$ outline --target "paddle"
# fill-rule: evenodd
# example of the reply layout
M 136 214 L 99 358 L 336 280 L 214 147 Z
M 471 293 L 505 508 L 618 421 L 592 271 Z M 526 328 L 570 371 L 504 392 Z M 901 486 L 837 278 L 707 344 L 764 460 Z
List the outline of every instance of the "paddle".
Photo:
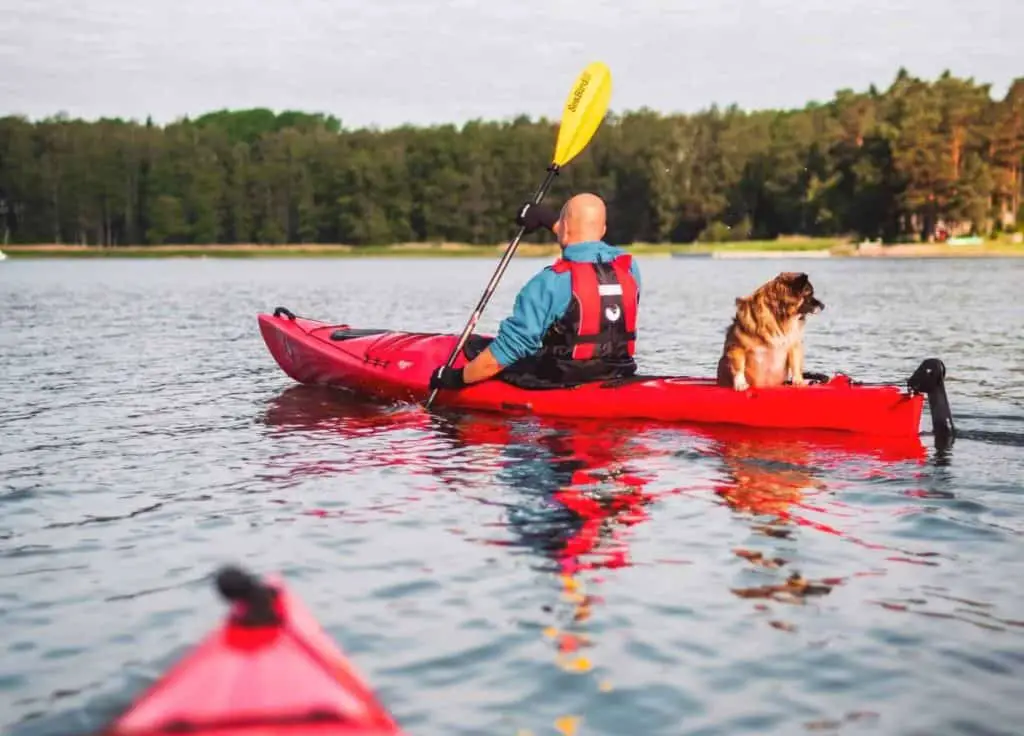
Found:
M 547 168 L 547 174 L 542 184 L 536 191 L 532 200 L 535 205 L 540 203 L 562 168 L 580 153 L 590 141 L 604 117 L 609 104 L 611 91 L 611 77 L 609 68 L 602 62 L 593 62 L 587 66 L 574 83 L 564 107 L 556 142 L 552 163 Z M 525 232 L 525 227 L 521 226 L 506 250 L 446 363 L 446 367 L 451 367 L 474 329 Z M 433 389 L 424 407 L 430 408 L 439 389 Z

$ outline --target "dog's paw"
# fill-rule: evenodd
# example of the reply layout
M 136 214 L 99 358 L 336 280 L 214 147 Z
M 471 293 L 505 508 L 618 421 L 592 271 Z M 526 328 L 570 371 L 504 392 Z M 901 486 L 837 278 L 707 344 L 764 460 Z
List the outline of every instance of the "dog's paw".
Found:
M 733 382 L 733 386 L 734 390 L 739 391 L 747 391 L 750 387 L 744 375 L 740 375 L 735 378 Z
M 794 377 L 790 383 L 794 386 L 807 386 L 808 384 L 807 380 L 801 376 L 802 377 Z

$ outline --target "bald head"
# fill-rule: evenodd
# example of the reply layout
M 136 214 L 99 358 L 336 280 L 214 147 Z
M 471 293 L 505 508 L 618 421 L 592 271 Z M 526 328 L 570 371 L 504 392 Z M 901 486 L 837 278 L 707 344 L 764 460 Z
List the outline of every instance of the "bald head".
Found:
M 555 229 L 560 244 L 563 248 L 574 243 L 602 240 L 606 231 L 606 206 L 599 196 L 589 193 L 581 193 L 570 198 L 563 206 L 559 220 L 556 224 Z

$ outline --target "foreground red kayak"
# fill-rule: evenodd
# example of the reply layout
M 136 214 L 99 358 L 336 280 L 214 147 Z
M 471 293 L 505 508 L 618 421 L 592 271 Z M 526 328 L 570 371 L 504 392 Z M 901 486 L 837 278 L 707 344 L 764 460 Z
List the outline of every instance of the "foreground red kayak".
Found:
M 544 416 L 612 419 L 640 419 L 703 424 L 725 424 L 767 428 L 836 430 L 884 436 L 918 435 L 925 392 L 930 396 L 934 425 L 938 403 L 948 412 L 943 383 L 944 369 L 940 361 L 933 359 L 923 362 L 905 390 L 896 385 L 861 385 L 842 375 L 804 387 L 787 386 L 738 392 L 717 386 L 713 378 L 642 376 L 606 383 L 595 383 L 571 388 L 524 389 L 494 378 L 458 391 L 439 391 L 434 405 L 501 412 L 523 412 Z M 258 314 L 259 328 L 270 353 L 288 376 L 301 383 L 330 385 L 384 400 L 423 401 L 428 396 L 430 371 L 446 361 L 458 339 L 455 335 L 373 329 L 359 329 L 298 317 L 281 306 L 271 314 Z M 456 358 L 456 368 L 468 362 L 463 352 Z M 944 415 L 940 429 L 947 423 Z
M 216 584 L 224 596 L 235 603 L 229 619 L 173 667 L 106 730 L 101 736 L 153 736 L 177 733 L 207 736 L 395 736 L 403 733 L 303 605 L 278 581 L 264 584 L 238 569 L 228 568 L 219 573 Z

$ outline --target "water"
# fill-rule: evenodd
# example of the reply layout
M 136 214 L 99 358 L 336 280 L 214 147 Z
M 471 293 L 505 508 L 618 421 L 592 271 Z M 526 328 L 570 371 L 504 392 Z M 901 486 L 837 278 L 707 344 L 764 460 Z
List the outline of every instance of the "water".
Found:
M 368 407 L 323 389 L 296 387 L 273 362 L 257 332 L 255 314 L 283 304 L 299 314 L 360 325 L 458 331 L 495 264 L 491 260 L 16 261 L 0 265 L 0 354 L 6 379 L 0 388 L 0 724 L 17 736 L 88 733 L 124 705 L 223 616 L 208 577 L 221 562 L 238 561 L 261 573 L 280 570 L 410 734 L 712 734 L 830 732 L 1003 734 L 1024 724 L 1023 468 L 1024 464 L 1024 352 L 1021 347 L 1023 261 L 696 261 L 643 258 L 641 363 L 648 370 L 711 374 L 734 299 L 781 270 L 807 270 L 827 308 L 807 329 L 807 371 L 843 370 L 860 379 L 903 381 L 924 357 L 941 356 L 960 437 L 948 455 L 920 445 L 660 426 L 560 423 Z M 516 259 L 485 316 L 481 330 L 493 331 L 521 283 L 545 261 Z

